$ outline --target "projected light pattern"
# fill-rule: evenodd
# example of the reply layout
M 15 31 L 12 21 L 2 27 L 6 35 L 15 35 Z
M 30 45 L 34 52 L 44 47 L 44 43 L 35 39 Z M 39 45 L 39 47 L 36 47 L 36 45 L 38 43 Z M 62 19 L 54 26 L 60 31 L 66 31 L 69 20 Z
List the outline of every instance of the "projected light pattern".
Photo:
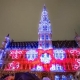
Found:
M 0 69 L 2 67 L 3 63 L 3 57 L 5 57 L 5 51 L 0 49 Z
M 37 65 L 36 67 L 32 68 L 31 72 L 32 71 L 44 71 L 43 66 Z
M 13 70 L 17 70 L 18 69 L 20 65 L 19 66 L 19 62 L 15 61 L 14 61 L 10 63 L 9 64 L 9 69 Z
M 46 8 L 44 4 L 44 6 L 41 14 L 41 18 L 39 23 L 38 34 L 38 49 L 51 49 L 52 47 L 52 40 L 51 42 L 52 38 L 52 33 L 50 20 L 48 16 L 48 13 Z
M 32 61 L 38 57 L 38 52 L 37 52 L 34 50 L 30 50 L 26 52 L 26 57 L 28 60 L 32 60 Z
M 62 75 L 62 80 L 67 80 L 67 77 L 64 75 Z M 72 78 L 71 77 L 71 79 L 72 79 Z
M 61 49 L 58 49 L 54 50 L 54 57 L 57 59 L 63 60 L 66 56 L 65 51 Z
M 50 63 L 51 57 L 52 56 L 47 53 L 43 53 L 45 54 L 42 54 L 40 58 L 41 62 L 43 62 L 45 64 Z
M 55 80 L 60 80 L 60 78 L 57 74 L 55 77 Z
M 33 71 L 54 71 L 58 72 L 73 71 L 78 70 L 78 69 L 80 65 L 80 48 L 63 48 L 65 49 L 59 48 L 55 48 L 51 47 L 55 45 L 52 45 L 52 33 L 50 19 L 49 19 L 47 10 L 45 6 L 44 4 L 44 6 L 41 14 L 41 18 L 39 23 L 38 34 L 38 48 L 36 49 L 32 48 L 34 49 L 31 48 L 32 44 L 31 45 L 27 44 L 28 48 L 25 49 L 19 49 L 19 46 L 15 49 L 10 50 L 10 52 L 9 56 L 10 56 L 12 60 L 13 61 L 8 64 L 7 65 L 5 68 L 5 70 L 24 70 L 28 71 L 26 70 Z M 23 44 L 20 46 L 23 48 L 25 47 L 23 46 L 22 46 Z M 57 75 L 56 78 L 58 78 Z
M 21 57 L 21 54 L 23 54 L 21 50 L 16 50 L 18 49 L 14 50 L 11 50 L 10 52 L 10 56 L 12 56 L 12 59 L 17 59 Z
M 6 56 L 6 51 L 1 49 L 0 50 L 0 69 L 2 69 L 4 65 L 4 59 Z
M 78 69 L 80 65 L 80 59 L 78 55 L 80 51 L 80 50 L 79 48 L 75 49 L 70 48 L 68 49 L 56 49 L 52 50 L 54 49 L 44 50 L 31 50 L 33 49 L 29 50 L 17 50 L 19 49 L 15 50 L 10 50 L 10 54 L 9 56 L 15 61 L 10 62 L 7 66 L 6 68 L 5 66 L 5 70 L 25 70 L 40 71 L 54 71 L 58 72 L 69 71 L 74 71 Z M 55 57 L 56 53 L 58 53 L 57 57 L 56 55 Z M 58 55 L 61 54 L 63 55 Z
M 55 79 L 53 80 L 74 80 L 74 79 L 73 75 L 67 75 L 69 76 L 61 75 L 55 75 Z
M 53 63 L 51 67 L 50 66 L 50 71 L 58 71 L 56 72 L 60 71 L 63 72 L 64 71 L 63 66 L 62 66 L 58 64 L 54 65 Z

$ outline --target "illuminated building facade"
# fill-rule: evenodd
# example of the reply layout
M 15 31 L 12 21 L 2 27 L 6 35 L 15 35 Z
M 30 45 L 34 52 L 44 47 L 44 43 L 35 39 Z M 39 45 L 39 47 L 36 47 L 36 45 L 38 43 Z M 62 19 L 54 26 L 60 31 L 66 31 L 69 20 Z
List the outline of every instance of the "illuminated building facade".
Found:
M 77 44 L 76 41 L 73 40 L 69 41 L 52 41 L 52 33 L 51 24 L 49 19 L 47 10 L 45 6 L 44 5 L 41 15 L 41 19 L 39 23 L 38 34 L 38 43 L 37 41 L 33 42 L 34 41 L 30 42 L 26 41 L 27 42 L 15 42 L 10 40 L 9 36 L 8 34 L 5 38 L 5 40 L 2 44 L 0 51 L 0 67 L 2 72 L 0 72 L 0 74 L 4 73 L 8 74 L 8 73 L 25 72 L 29 71 L 34 73 L 38 75 L 40 78 L 48 76 L 49 77 L 55 80 L 68 80 L 72 79 L 74 74 L 78 69 L 80 65 L 80 49 Z

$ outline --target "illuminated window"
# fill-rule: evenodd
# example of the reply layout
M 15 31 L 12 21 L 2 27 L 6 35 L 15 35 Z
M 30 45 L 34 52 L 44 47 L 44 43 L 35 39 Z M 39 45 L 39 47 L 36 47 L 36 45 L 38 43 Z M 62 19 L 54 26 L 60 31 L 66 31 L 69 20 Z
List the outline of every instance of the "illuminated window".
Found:
M 70 75 L 70 80 L 72 80 L 74 78 L 73 75 Z
M 48 35 L 46 35 L 46 40 L 48 40 Z
M 47 21 L 47 17 L 45 15 L 43 18 L 44 21 Z
M 42 43 L 42 47 L 44 47 L 45 46 L 43 41 Z
M 43 26 L 43 32 L 45 30 L 45 26 Z
M 47 26 L 43 26 L 43 31 L 47 31 Z
M 2 67 L 2 63 L 0 61 L 0 70 Z
M 55 77 L 55 80 L 60 80 L 60 78 L 57 74 Z
M 74 80 L 73 74 L 72 76 L 71 74 L 67 76 L 67 80 Z
M 44 35 L 42 35 L 42 41 L 44 39 Z
M 45 44 L 47 49 L 49 47 L 49 43 L 48 43 Z
M 57 64 L 56 65 L 56 71 L 63 71 L 63 67 L 61 65 Z
M 0 53 L 0 61 L 2 58 L 2 53 Z
M 62 75 L 62 80 L 67 80 L 67 77 L 64 75 Z
M 50 66 L 50 71 L 62 72 L 64 71 L 62 66 L 58 64 L 54 65 L 56 64 L 52 64 L 51 68 Z
M 32 68 L 31 72 L 32 71 L 43 71 L 43 67 L 39 65 L 35 66 L 37 67 Z

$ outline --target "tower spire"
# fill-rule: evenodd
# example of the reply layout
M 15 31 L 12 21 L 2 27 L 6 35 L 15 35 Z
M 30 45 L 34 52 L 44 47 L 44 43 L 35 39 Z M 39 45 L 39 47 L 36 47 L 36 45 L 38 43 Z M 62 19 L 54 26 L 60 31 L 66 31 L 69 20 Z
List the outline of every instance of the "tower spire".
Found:
M 41 49 L 45 48 L 49 48 L 52 47 L 52 43 L 51 39 L 52 41 L 52 36 L 51 25 L 48 15 L 48 13 L 45 5 L 44 3 L 43 9 L 41 15 L 40 23 L 39 23 L 38 36 L 39 34 L 38 41 L 39 41 L 38 48 L 43 48 Z
M 46 10 L 46 7 L 44 3 L 43 10 Z

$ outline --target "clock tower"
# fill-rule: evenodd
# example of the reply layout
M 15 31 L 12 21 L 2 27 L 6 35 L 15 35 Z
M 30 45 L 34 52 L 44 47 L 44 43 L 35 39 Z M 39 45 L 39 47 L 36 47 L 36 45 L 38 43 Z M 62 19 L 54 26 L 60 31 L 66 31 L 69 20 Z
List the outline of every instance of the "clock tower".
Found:
M 44 49 L 44 50 L 48 49 L 52 49 L 52 35 L 51 24 L 49 19 L 47 10 L 45 6 L 46 5 L 44 5 L 41 15 L 41 19 L 39 23 L 38 34 L 38 49 Z

